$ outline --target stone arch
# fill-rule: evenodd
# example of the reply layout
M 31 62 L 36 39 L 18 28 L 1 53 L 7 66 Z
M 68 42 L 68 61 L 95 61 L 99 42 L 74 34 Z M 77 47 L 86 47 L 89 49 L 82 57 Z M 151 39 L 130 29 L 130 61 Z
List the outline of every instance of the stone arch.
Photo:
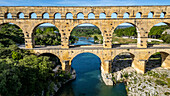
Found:
M 84 19 L 84 14 L 82 12 L 78 12 L 80 13 L 77 13 L 77 19 Z
M 129 12 L 125 12 L 123 16 L 123 18 L 129 18 L 130 14 Z
M 166 12 L 163 12 L 160 14 L 160 18 L 165 18 L 166 16 Z
M 153 52 L 149 54 L 147 58 L 147 62 L 145 66 L 145 70 L 146 72 L 156 68 L 158 67 L 162 67 L 164 62 L 169 55 L 169 53 L 162 51 L 156 51 L 158 52 Z M 166 64 L 166 65 L 170 66 L 170 65 Z M 168 62 L 169 64 L 169 61 Z
M 117 15 L 119 15 L 115 12 L 111 14 L 111 18 L 117 18 Z
M 169 53 L 165 51 L 151 51 L 150 50 L 149 55 L 146 56 L 147 61 L 149 58 L 150 56 L 151 58 L 151 54 L 152 55 L 159 52 L 159 53 L 166 54 L 170 54 L 170 53 Z
M 66 19 L 73 19 L 73 14 L 71 12 L 67 12 L 65 16 Z
M 164 23 L 170 27 L 170 22 L 162 22 L 158 20 L 154 21 L 154 22 L 149 25 L 151 26 L 148 26 L 148 30 L 149 32 L 146 34 L 149 35 L 149 33 L 152 28 L 157 24 Z
M 32 19 L 36 19 L 37 18 L 37 14 L 33 12 L 32 11 L 29 15 L 29 18 Z
M 88 15 L 88 19 L 95 19 L 95 14 L 92 12 L 91 11 Z M 91 16 L 93 17 L 90 17 Z
M 130 67 L 132 67 L 133 64 L 132 64 L 135 57 L 135 55 L 133 53 L 129 52 L 120 52 L 115 54 L 118 54 L 116 55 L 115 55 L 113 59 L 112 60 L 112 71 L 115 72 L 122 70 L 125 68 Z
M 60 45 L 61 41 L 60 43 L 61 37 L 60 31 L 58 26 L 57 28 L 57 26 L 53 23 L 55 22 L 40 22 L 38 23 L 33 27 L 31 35 L 33 39 L 34 40 L 35 38 L 35 36 L 34 36 L 38 27 L 43 24 L 46 26 L 44 27 L 48 27 L 52 28 L 48 30 L 51 30 L 49 31 L 50 33 L 48 34 L 42 35 L 45 36 L 48 38 L 50 36 L 50 38 L 56 38 L 53 40 L 57 40 L 55 41 L 52 40 L 54 39 L 50 39 L 50 41 L 51 43 L 42 42 L 43 44 L 48 45 Z M 36 35 L 37 39 L 36 40 L 40 42 L 41 41 L 41 37 L 38 35 Z M 32 41 L 35 45 L 36 43 L 35 41 L 34 41 Z M 37 43 L 38 44 L 36 45 L 41 45 L 41 43 Z M 40 28 L 40 32 L 42 31 L 40 27 L 39 30 Z M 37 34 L 41 34 L 44 32 L 40 33 Z M 42 29 L 47 29 L 45 28 L 44 28 Z M 53 34 L 51 35 L 49 34 Z M 51 31 L 52 30 L 54 31 Z
M 49 14 L 46 12 L 45 11 L 42 15 L 42 19 L 49 19 Z
M 100 31 L 102 33 L 100 33 L 102 36 L 104 38 L 103 33 L 101 30 L 101 27 L 97 25 L 93 22 L 87 23 L 89 22 L 84 21 L 86 22 L 78 23 L 80 22 L 75 23 L 73 27 L 71 27 L 71 29 L 69 33 L 69 38 L 70 40 L 71 33 L 73 30 L 75 28 L 79 25 L 84 24 L 88 24 L 96 26 Z M 104 40 L 104 39 L 103 39 L 103 40 Z
M 7 19 L 12 19 L 12 14 L 8 12 L 4 14 L 6 15 L 4 16 L 6 20 Z
M 116 53 L 112 58 L 112 60 L 118 55 L 122 53 L 129 53 L 134 59 L 135 57 L 135 52 L 123 51 L 117 51 Z
M 56 26 L 54 22 L 42 21 L 40 22 L 36 22 L 33 27 L 32 26 L 31 33 L 29 34 L 34 34 L 35 29 L 40 25 L 45 23 L 49 23 L 55 25 L 56 28 Z M 57 26 L 57 28 L 58 28 L 58 27 Z
M 129 22 L 130 21 L 124 21 L 122 22 L 118 22 L 114 25 L 114 29 L 118 27 L 119 25 L 124 23 L 128 23 L 134 26 L 135 28 L 136 26 L 136 30 L 139 31 L 139 27 L 135 24 L 134 23 L 133 21 Z M 113 34 L 114 30 L 113 32 L 110 34 Z
M 17 14 L 17 18 L 22 19 L 24 18 L 24 13 L 20 12 Z
M 101 62 L 102 61 L 102 57 L 98 54 L 91 51 L 83 51 L 85 52 L 78 51 L 80 52 L 75 52 L 71 57 L 70 62 L 70 66 L 72 61 L 77 55 L 84 53 L 90 53 L 95 55 L 100 58 Z
M 148 18 L 153 18 L 154 14 L 153 10 L 152 12 L 151 10 L 148 14 Z
M 103 12 L 99 14 L 99 19 L 106 19 L 106 14 L 107 13 Z
M 142 12 L 138 12 L 137 14 L 136 12 L 136 17 L 134 18 L 141 18 L 142 16 Z
M 102 27 L 94 22 L 84 21 L 80 22 L 82 23 L 78 22 L 75 22 L 74 26 L 71 27 L 71 30 L 72 30 L 77 26 L 83 24 L 90 24 L 94 25 L 99 28 L 99 29 L 101 32 L 101 33 L 103 37 L 103 32 L 101 31 Z M 71 35 L 71 31 L 70 32 Z
M 54 56 L 58 58 L 60 63 L 61 63 L 61 61 L 60 56 L 57 55 L 53 53 L 49 52 L 45 52 L 41 53 L 37 53 L 38 56 Z
M 55 13 L 54 16 L 55 19 L 61 19 L 61 14 L 59 13 Z

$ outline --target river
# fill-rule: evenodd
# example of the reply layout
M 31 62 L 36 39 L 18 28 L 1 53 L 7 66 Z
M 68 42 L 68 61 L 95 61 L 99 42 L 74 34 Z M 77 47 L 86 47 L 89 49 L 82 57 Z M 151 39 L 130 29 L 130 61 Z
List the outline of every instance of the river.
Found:
M 126 92 L 125 87 L 123 83 L 120 83 L 114 86 L 106 86 L 102 80 L 101 75 L 100 68 L 100 64 L 101 62 L 99 58 L 95 55 L 91 53 L 83 53 L 78 55 L 72 60 L 72 64 L 71 67 L 76 70 L 77 77 L 76 78 L 76 79 L 66 84 L 61 88 L 59 90 L 56 95 L 57 96 L 126 96 Z M 92 41 L 87 40 L 89 39 L 84 39 L 84 36 L 83 39 L 85 40 L 85 44 L 93 44 Z M 82 38 L 81 39 L 74 45 L 84 44 Z M 90 40 L 92 40 L 91 38 Z

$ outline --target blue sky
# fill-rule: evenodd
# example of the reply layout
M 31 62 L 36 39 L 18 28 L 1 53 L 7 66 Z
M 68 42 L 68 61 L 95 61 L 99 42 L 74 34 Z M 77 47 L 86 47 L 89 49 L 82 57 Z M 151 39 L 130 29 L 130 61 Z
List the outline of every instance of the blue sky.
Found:
M 170 5 L 170 0 L 0 0 L 0 6 L 121 6 L 138 5 Z

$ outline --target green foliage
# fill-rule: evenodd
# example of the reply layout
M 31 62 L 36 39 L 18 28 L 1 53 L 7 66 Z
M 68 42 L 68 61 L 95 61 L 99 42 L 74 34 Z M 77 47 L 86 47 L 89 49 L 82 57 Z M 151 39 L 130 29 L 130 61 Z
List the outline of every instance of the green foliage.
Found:
M 163 34 L 161 37 L 162 40 L 167 43 L 170 43 L 170 35 L 166 33 L 167 34 Z
M 35 43 L 38 45 L 60 45 L 61 43 L 61 37 L 59 33 L 55 33 L 54 31 L 59 32 L 57 28 L 55 27 L 38 27 L 35 32 L 35 36 L 34 40 L 35 38 Z
M 163 31 L 169 28 L 167 25 L 162 25 L 164 26 L 153 26 L 150 31 L 149 34 L 150 35 L 160 35 L 161 36 Z
M 91 37 L 91 35 L 96 34 L 101 34 L 101 31 L 98 29 L 100 28 L 94 27 L 80 26 L 82 27 L 78 26 L 80 27 L 76 27 L 72 30 L 71 35 L 72 36 L 85 37 Z
M 21 29 L 17 26 L 13 24 L 3 24 L 5 25 L 1 25 L 0 30 L 0 40 L 1 44 L 0 42 L 0 47 L 8 47 L 9 45 L 16 44 L 20 44 L 24 43 L 24 34 L 23 34 Z
M 14 60 L 18 60 L 21 59 L 21 54 L 15 51 L 12 51 L 12 57 Z
M 70 36 L 69 41 L 72 45 L 73 44 L 77 41 L 78 41 L 78 38 L 74 36 Z
M 134 27 L 129 27 L 127 28 L 117 29 L 114 31 L 114 35 L 115 33 L 118 37 L 127 36 L 137 36 L 136 28 Z
M 162 85 L 163 86 L 168 84 L 164 81 L 160 80 L 156 79 L 158 80 L 155 80 L 155 83 L 159 85 Z

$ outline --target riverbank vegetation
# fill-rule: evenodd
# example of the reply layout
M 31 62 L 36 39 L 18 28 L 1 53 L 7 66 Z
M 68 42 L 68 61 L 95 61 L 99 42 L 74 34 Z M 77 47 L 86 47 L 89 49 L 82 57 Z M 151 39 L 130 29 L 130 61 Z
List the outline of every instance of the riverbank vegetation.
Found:
M 15 44 L 20 44 L 24 43 L 24 36 L 21 29 L 15 25 L 11 24 L 6 24 L 1 26 L 0 31 L 1 40 L 0 45 L 0 95 L 3 96 L 48 96 L 54 94 L 54 86 L 58 84 L 66 81 L 71 78 L 71 75 L 66 73 L 66 72 L 60 70 L 56 72 L 53 72 L 52 69 L 56 67 L 55 66 L 59 64 L 57 61 L 54 65 L 53 59 L 52 59 L 48 56 L 37 56 L 29 51 L 27 50 L 19 49 L 17 45 Z

